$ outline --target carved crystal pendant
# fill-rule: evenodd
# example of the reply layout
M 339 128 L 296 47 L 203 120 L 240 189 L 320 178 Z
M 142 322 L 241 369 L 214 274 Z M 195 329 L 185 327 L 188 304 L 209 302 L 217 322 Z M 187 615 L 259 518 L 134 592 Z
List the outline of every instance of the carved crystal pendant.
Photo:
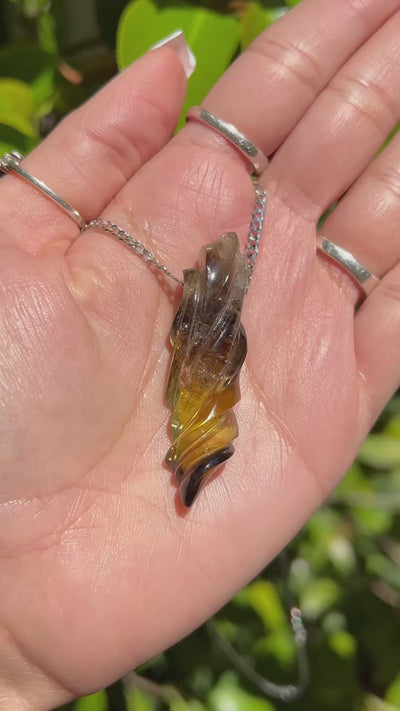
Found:
M 173 349 L 173 356 L 165 400 L 172 411 L 172 444 L 166 456 L 166 463 L 175 474 L 184 506 L 190 507 L 200 490 L 207 481 L 234 452 L 233 441 L 238 435 L 238 425 L 232 408 L 240 398 L 239 373 L 246 355 L 247 345 L 245 332 L 240 320 L 242 306 L 249 278 L 249 268 L 245 258 L 240 252 L 238 238 L 235 233 L 226 233 L 220 239 L 201 250 L 198 269 L 185 270 L 182 300 L 173 323 L 170 336 Z

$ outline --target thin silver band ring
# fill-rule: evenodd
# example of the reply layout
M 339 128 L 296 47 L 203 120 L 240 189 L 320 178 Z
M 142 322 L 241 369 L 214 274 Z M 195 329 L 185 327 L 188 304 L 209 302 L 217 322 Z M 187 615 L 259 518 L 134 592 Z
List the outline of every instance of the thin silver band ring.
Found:
M 258 176 L 268 167 L 268 160 L 262 151 L 257 148 L 253 143 L 232 124 L 219 118 L 202 107 L 194 106 L 189 109 L 186 115 L 186 120 L 194 120 L 211 128 L 220 134 L 232 144 L 250 163 L 253 169 L 253 174 Z
M 317 249 L 340 266 L 357 284 L 366 296 L 369 296 L 374 289 L 379 285 L 380 279 L 373 274 L 363 265 L 357 260 L 353 254 L 331 241 L 321 234 L 317 242 Z
M 70 218 L 74 220 L 81 230 L 85 227 L 85 221 L 77 210 L 60 196 L 56 193 L 43 182 L 35 177 L 23 168 L 20 164 L 23 158 L 21 154 L 16 151 L 4 154 L 0 161 L 0 171 L 4 173 L 15 172 L 43 193 L 60 207 Z

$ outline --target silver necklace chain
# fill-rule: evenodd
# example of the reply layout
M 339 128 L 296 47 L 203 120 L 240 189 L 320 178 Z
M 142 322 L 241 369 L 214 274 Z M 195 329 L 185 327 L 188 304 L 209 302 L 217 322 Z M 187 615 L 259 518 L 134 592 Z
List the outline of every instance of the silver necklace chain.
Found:
M 266 205 L 266 192 L 263 186 L 255 181 L 254 185 L 255 197 L 255 201 L 247 240 L 245 256 L 249 267 L 249 278 L 246 292 L 249 287 L 253 273 L 259 249 L 265 215 Z
M 93 229 L 97 229 L 111 234 L 130 248 L 140 257 L 172 279 L 181 286 L 183 286 L 183 282 L 171 272 L 157 259 L 153 253 L 149 250 L 138 240 L 134 238 L 128 233 L 116 224 L 108 220 L 102 219 L 97 219 L 89 222 L 82 231 L 83 232 Z
M 181 286 L 183 286 L 182 280 L 169 271 L 166 266 L 159 261 L 152 252 L 143 245 L 143 243 L 133 237 L 114 222 L 104 219 L 91 220 L 81 231 L 84 232 L 95 229 L 111 234 L 130 248 L 140 257 L 162 272 Z M 249 276 L 248 287 L 253 273 L 259 247 L 265 214 L 266 202 L 266 193 L 264 188 L 258 183 L 254 183 L 255 200 L 246 247 L 245 255 L 249 268 Z

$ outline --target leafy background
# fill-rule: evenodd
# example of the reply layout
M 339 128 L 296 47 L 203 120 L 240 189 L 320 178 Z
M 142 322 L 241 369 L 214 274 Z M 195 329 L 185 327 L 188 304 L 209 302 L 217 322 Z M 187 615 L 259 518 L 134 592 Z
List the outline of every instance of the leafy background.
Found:
M 400 708 L 400 399 L 398 393 L 386 408 L 342 484 L 287 548 L 288 572 L 284 574 L 276 561 L 219 613 L 215 621 L 220 635 L 232 642 L 257 670 L 278 682 L 291 684 L 297 675 L 295 649 L 287 615 L 287 590 L 300 602 L 308 633 L 307 649 L 312 677 L 303 698 L 290 704 L 293 711 L 393 711 Z M 33 148 L 63 116 L 104 84 L 119 68 L 123 68 L 171 30 L 182 27 L 198 59 L 198 68 L 189 83 L 187 105 L 197 104 L 236 55 L 259 33 L 299 0 L 252 2 L 248 0 L 193 0 L 184 4 L 170 0 L 84 0 L 0 0 L 0 151 L 15 149 L 25 152 Z M 205 626 L 136 672 L 103 691 L 63 707 L 66 711 L 279 711 L 289 704 L 268 699 L 237 673 Z

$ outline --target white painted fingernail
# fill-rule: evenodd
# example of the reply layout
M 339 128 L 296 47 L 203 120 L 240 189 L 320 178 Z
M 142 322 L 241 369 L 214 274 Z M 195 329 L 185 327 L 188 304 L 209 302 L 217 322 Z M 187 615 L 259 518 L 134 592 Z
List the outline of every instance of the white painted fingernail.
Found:
M 196 65 L 196 58 L 185 39 L 183 30 L 178 29 L 160 41 L 153 45 L 150 49 L 151 50 L 166 46 L 176 52 L 182 64 L 187 78 L 189 78 L 194 72 Z

